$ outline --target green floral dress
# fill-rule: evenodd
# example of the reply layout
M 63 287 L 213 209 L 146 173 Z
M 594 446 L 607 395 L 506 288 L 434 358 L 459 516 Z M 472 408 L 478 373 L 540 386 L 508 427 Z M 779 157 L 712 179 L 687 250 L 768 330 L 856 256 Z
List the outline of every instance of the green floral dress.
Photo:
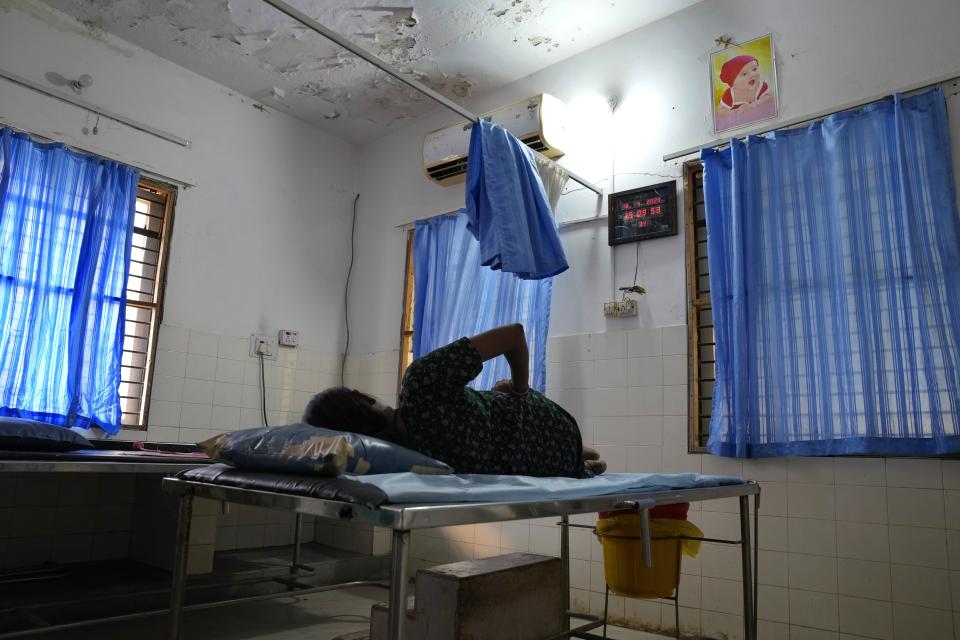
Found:
M 449 464 L 459 473 L 502 474 L 541 476 L 585 477 L 581 434 L 574 418 L 556 404 L 532 389 L 523 395 L 494 391 L 478 391 L 464 386 L 481 372 L 483 364 L 480 356 L 468 338 L 464 337 L 413 362 L 405 373 L 399 398 L 399 410 L 406 432 L 406 444 L 412 448 Z

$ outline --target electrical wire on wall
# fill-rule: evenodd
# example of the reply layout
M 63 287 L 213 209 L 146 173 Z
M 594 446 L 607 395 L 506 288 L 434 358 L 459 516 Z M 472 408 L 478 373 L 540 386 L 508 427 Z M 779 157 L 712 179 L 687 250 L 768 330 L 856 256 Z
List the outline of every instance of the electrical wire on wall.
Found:
M 264 427 L 268 427 L 267 413 L 266 408 L 265 375 L 264 354 L 260 351 L 259 355 L 261 391 L 261 402 L 263 425 Z
M 636 260 L 634 277 L 633 282 L 633 286 L 636 287 L 637 285 L 638 274 L 640 255 L 640 242 L 636 242 L 637 247 L 636 254 Z
M 348 298 L 350 281 L 354 263 L 355 251 L 355 231 L 357 216 L 357 203 L 361 194 L 357 193 L 353 203 L 353 212 L 351 228 L 350 258 L 346 281 L 344 296 L 344 316 L 346 332 L 346 337 L 344 350 L 341 363 L 341 371 L 340 376 L 341 382 L 341 386 L 345 386 L 345 365 L 350 342 L 350 334 Z

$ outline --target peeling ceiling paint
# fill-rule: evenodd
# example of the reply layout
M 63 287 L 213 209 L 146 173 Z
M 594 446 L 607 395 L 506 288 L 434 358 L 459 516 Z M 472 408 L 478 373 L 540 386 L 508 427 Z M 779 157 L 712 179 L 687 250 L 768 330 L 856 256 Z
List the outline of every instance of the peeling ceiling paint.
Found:
M 354 143 L 369 142 L 433 107 L 432 101 L 290 19 L 260 0 L 43 0 L 48 4 L 80 20 L 92 38 L 109 32 L 262 103 L 312 123 Z M 305 13 L 393 65 L 409 76 L 456 100 L 499 87 L 691 5 L 699 0 L 642 0 L 595 2 L 568 0 L 389 0 L 391 4 L 359 0 L 288 0 Z

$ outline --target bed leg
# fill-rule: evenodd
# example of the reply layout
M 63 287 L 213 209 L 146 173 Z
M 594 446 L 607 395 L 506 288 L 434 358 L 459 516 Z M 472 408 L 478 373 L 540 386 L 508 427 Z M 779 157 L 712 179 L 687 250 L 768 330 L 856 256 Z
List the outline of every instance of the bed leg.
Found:
M 753 633 L 755 638 L 758 637 L 758 608 L 759 562 L 759 520 L 760 492 L 754 496 L 753 515 L 754 524 L 753 553 L 753 605 L 754 609 L 753 624 Z
M 604 640 L 607 640 L 608 636 L 608 628 L 609 606 L 609 596 L 610 590 L 609 585 L 606 585 L 605 590 L 604 608 L 603 619 L 603 627 L 602 636 Z
M 410 531 L 394 530 L 392 536 L 392 552 L 390 596 L 388 626 L 388 640 L 404 640 L 405 634 L 407 602 L 407 584 L 406 575 L 408 567 L 408 559 Z
M 192 516 L 193 496 L 189 494 L 180 495 L 173 566 L 172 571 L 172 582 L 169 612 L 169 627 L 168 640 L 175 640 L 179 638 L 186 584 L 190 531 Z
M 652 553 L 651 526 L 650 517 L 650 508 L 643 508 L 640 510 L 641 542 L 643 566 L 648 569 L 652 568 L 653 564 Z
M 295 514 L 294 533 L 294 544 L 292 564 L 290 572 L 292 575 L 296 575 L 299 571 L 301 564 L 302 525 L 303 515 L 299 512 Z
M 754 617 L 756 613 L 753 600 L 753 573 L 751 565 L 752 559 L 750 524 L 749 496 L 744 495 L 739 497 L 741 538 L 743 604 L 744 640 L 756 640 Z
M 571 608 L 570 595 L 570 568 L 569 535 L 569 516 L 563 514 L 560 519 L 560 546 L 561 566 L 563 590 L 564 629 L 569 629 Z

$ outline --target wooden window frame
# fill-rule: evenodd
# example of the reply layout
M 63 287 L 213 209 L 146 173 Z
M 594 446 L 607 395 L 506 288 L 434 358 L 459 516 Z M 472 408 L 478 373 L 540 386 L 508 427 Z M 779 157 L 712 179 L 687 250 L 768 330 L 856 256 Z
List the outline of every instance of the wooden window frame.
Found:
M 688 310 L 687 318 L 688 334 L 688 422 L 688 453 L 707 453 L 704 436 L 701 427 L 703 415 L 701 393 L 701 352 L 699 318 L 701 312 L 713 308 L 709 295 L 698 295 L 698 282 L 700 275 L 697 265 L 697 228 L 703 225 L 698 224 L 696 213 L 696 175 L 704 170 L 700 161 L 693 160 L 685 163 L 683 167 L 685 225 L 686 243 L 687 290 Z
M 409 229 L 406 235 L 406 248 L 403 297 L 403 310 L 401 324 L 401 332 L 397 388 L 399 393 L 404 373 L 412 361 L 413 342 L 414 288 L 414 229 Z
M 141 177 L 138 183 L 138 198 L 140 190 L 152 191 L 164 198 L 164 207 L 155 276 L 155 291 L 151 302 L 132 300 L 128 296 L 126 302 L 127 307 L 147 309 L 152 310 L 151 323 L 147 347 L 145 351 L 144 377 L 140 401 L 139 424 L 122 424 L 122 429 L 132 431 L 146 431 L 149 423 L 149 409 L 159 329 L 162 322 L 169 254 L 169 248 L 174 219 L 174 209 L 177 193 L 176 187 Z

